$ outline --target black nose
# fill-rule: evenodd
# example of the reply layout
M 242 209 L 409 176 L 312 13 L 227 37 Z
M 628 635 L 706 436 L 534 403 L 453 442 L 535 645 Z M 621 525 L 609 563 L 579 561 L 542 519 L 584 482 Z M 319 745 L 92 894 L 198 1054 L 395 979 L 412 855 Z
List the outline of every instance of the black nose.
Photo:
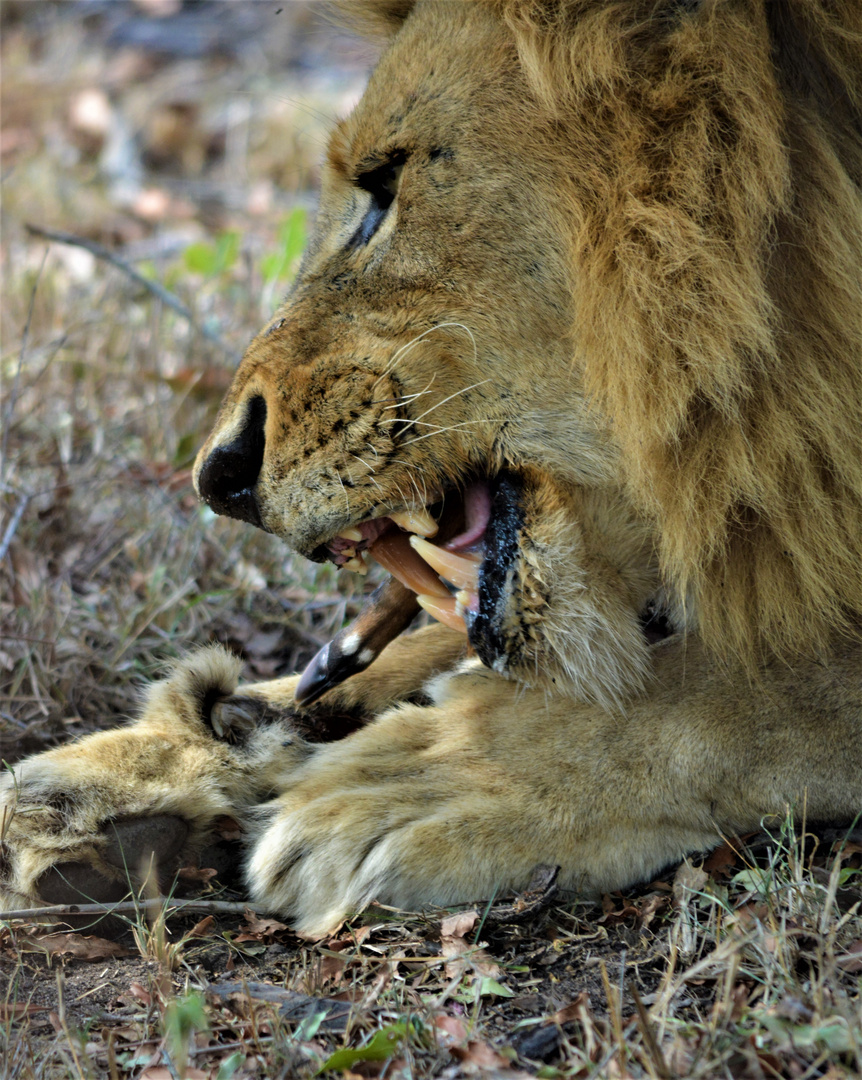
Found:
M 245 423 L 240 433 L 229 443 L 213 450 L 205 460 L 198 477 L 198 489 L 201 496 L 216 513 L 245 521 L 263 529 L 259 507 L 254 490 L 264 458 L 266 407 L 265 400 L 260 396 L 250 399 L 247 409 Z

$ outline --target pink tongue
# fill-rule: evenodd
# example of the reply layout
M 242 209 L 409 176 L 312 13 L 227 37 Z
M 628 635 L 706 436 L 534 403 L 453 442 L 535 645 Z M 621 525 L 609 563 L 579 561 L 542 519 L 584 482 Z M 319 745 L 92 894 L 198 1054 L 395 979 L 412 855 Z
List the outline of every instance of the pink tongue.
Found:
M 452 551 L 459 551 L 467 549 L 476 544 L 482 537 L 487 527 L 490 518 L 491 506 L 491 499 L 489 489 L 485 483 L 475 483 L 464 490 L 464 497 L 465 531 L 453 538 L 444 545 L 445 549 Z

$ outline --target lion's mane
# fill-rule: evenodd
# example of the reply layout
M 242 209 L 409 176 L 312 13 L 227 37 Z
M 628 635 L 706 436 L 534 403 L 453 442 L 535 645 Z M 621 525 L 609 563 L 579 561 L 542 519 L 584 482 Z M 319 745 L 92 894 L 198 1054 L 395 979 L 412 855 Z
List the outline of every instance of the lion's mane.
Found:
M 622 452 L 623 478 L 637 505 L 656 523 L 663 570 L 696 609 L 701 633 L 712 647 L 752 661 L 765 647 L 786 655 L 820 649 L 862 613 L 862 4 L 849 0 L 489 0 L 511 29 L 539 106 L 554 115 L 557 137 L 547 153 L 562 156 L 572 181 L 567 191 L 577 285 L 576 362 L 598 407 L 609 417 Z M 396 28 L 412 6 L 408 0 L 377 0 L 363 8 L 369 26 Z

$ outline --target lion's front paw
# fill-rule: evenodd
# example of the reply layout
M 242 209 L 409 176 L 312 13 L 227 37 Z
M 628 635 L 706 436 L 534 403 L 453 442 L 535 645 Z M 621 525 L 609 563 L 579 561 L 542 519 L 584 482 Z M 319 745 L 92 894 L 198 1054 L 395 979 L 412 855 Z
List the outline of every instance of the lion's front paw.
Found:
M 273 716 L 262 717 L 257 702 L 232 697 L 240 663 L 224 650 L 212 648 L 193 653 L 177 666 L 169 678 L 151 687 L 140 720 L 131 725 L 104 732 L 21 761 L 0 780 L 0 892 L 4 905 L 117 901 L 148 877 L 166 887 L 180 867 L 194 863 L 211 837 L 214 824 L 222 815 L 242 819 L 247 807 L 273 790 L 268 770 L 282 768 L 287 760 L 302 755 L 304 743 Z
M 557 836 L 534 819 L 544 811 L 530 806 L 533 793 L 518 774 L 526 759 L 513 769 L 505 739 L 497 743 L 487 721 L 490 714 L 505 724 L 508 714 L 498 712 L 501 698 L 510 702 L 514 688 L 473 661 L 471 671 L 453 677 L 463 688 L 450 707 L 407 706 L 394 709 L 344 741 L 318 748 L 294 774 L 280 797 L 261 810 L 262 832 L 251 855 L 247 874 L 253 897 L 268 909 L 286 915 L 300 932 L 317 937 L 373 900 L 404 908 L 469 901 L 491 895 L 495 889 L 523 888 L 537 862 L 557 860 Z M 528 733 L 514 732 L 526 751 L 530 748 Z

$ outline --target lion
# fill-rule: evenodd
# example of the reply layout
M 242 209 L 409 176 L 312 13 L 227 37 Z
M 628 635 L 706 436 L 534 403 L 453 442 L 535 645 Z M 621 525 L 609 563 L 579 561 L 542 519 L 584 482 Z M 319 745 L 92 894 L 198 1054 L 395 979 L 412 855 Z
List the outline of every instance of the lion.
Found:
M 561 886 L 586 895 L 627 887 L 686 855 L 797 807 L 809 821 L 849 823 L 862 811 L 862 8 L 848 1 L 766 0 L 373 0 L 347 9 L 387 43 L 355 112 L 335 126 L 326 155 L 318 220 L 291 294 L 249 346 L 194 470 L 198 494 L 216 511 L 272 532 L 301 554 L 361 572 L 376 557 L 395 577 L 304 676 L 238 688 L 238 663 L 219 647 L 193 653 L 149 693 L 139 721 L 24 760 L 5 783 L 4 896 L 9 903 L 119 898 L 154 859 L 163 878 L 199 858 L 226 815 L 243 829 L 249 895 L 308 935 L 319 935 L 373 900 L 408 908 L 468 901 L 525 885 L 537 863 L 559 865 Z M 399 636 L 420 605 L 440 621 Z

